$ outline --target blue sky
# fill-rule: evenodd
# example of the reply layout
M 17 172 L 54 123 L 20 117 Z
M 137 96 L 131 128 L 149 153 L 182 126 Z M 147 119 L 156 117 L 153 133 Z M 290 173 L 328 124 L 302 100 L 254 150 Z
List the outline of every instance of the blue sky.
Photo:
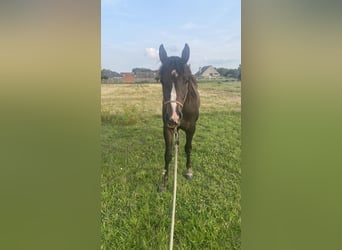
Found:
M 241 0 L 217 0 L 213 1 L 203 0 L 174 0 L 170 1 L 154 0 L 101 0 L 101 67 L 118 72 L 129 72 L 136 67 L 155 69 L 160 67 L 158 52 L 159 45 L 163 44 L 169 56 L 180 56 L 185 43 L 190 45 L 190 57 L 189 62 L 192 72 L 196 73 L 201 66 L 212 65 L 216 67 L 237 68 L 241 61 Z

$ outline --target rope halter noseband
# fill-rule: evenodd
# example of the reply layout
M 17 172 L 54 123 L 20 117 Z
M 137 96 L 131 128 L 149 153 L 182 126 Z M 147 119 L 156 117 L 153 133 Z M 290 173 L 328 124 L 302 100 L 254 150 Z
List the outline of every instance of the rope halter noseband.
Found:
M 186 92 L 183 102 L 181 102 L 177 100 L 168 100 L 163 102 L 163 105 L 174 103 L 178 104 L 181 108 L 182 109 L 186 100 L 188 93 L 188 87 L 187 85 Z M 175 124 L 174 126 L 172 125 L 167 124 L 167 127 L 172 128 L 170 129 L 176 128 L 181 124 Z M 187 84 L 188 86 L 188 83 Z M 182 115 L 182 112 L 181 113 Z
M 181 102 L 177 100 L 168 100 L 163 102 L 163 106 L 164 105 L 171 103 L 175 103 L 181 106 L 182 109 L 187 98 L 188 92 L 189 91 L 188 88 L 188 82 L 186 83 L 187 85 L 186 92 L 183 102 Z
M 180 105 L 182 109 L 183 106 L 183 103 L 180 102 L 176 100 L 172 101 L 173 100 L 167 100 L 169 101 L 165 101 L 163 104 L 165 105 L 169 103 L 176 103 Z

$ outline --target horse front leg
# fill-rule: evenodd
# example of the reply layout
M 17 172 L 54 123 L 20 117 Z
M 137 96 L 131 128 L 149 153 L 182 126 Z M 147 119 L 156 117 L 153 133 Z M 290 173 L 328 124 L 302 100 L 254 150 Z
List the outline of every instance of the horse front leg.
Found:
M 159 188 L 159 192 L 165 191 L 167 187 L 168 177 L 169 169 L 169 165 L 172 159 L 172 137 L 173 133 L 171 129 L 165 126 L 164 127 L 164 134 L 165 146 L 164 161 L 165 165 L 164 166 L 164 170 L 162 180 L 162 184 Z
M 186 165 L 187 171 L 185 175 L 185 176 L 188 180 L 192 179 L 193 175 L 191 169 L 191 160 L 192 142 L 193 136 L 195 132 L 196 128 L 194 125 L 192 128 L 186 131 L 186 142 L 185 146 L 186 160 Z

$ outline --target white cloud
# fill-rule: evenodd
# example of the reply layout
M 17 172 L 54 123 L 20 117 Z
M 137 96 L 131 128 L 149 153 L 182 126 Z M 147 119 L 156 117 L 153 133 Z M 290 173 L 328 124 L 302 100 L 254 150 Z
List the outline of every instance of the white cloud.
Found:
M 200 5 L 196 4 L 190 18 L 188 15 L 179 15 L 176 22 L 171 18 L 164 18 L 165 12 L 173 7 L 174 3 L 171 1 L 166 1 L 162 4 L 152 5 L 147 5 L 140 1 L 132 2 L 134 1 L 114 0 L 102 0 L 101 3 L 101 22 L 102 26 L 101 31 L 101 42 L 102 46 L 101 55 L 102 66 L 117 71 L 129 71 L 133 68 L 138 67 L 142 67 L 154 69 L 160 66 L 158 47 L 163 43 L 169 57 L 170 56 L 180 56 L 186 42 L 190 47 L 190 57 L 189 62 L 194 73 L 201 67 L 211 64 L 216 67 L 236 68 L 241 62 L 241 17 L 240 13 L 241 7 L 240 1 L 230 1 L 218 0 L 213 6 L 211 1 L 203 1 Z M 146 18 L 150 13 L 154 13 L 155 19 Z M 188 1 L 183 2 L 188 6 L 194 5 Z M 209 9 L 216 15 L 207 15 Z M 182 14 L 187 12 L 183 10 Z M 202 16 L 206 16 L 205 20 Z M 152 21 L 159 20 L 159 22 Z
M 148 57 L 153 58 L 158 58 L 158 53 L 157 49 L 153 48 L 145 48 L 145 51 Z

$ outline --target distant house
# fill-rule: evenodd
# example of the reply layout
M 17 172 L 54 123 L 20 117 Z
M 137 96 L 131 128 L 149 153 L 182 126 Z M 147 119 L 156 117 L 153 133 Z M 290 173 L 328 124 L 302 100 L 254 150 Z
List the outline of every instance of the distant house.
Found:
M 137 83 L 150 82 L 154 82 L 158 81 L 159 77 L 159 71 L 157 70 L 148 70 L 142 71 L 124 72 L 119 73 L 106 69 L 102 69 L 101 72 L 101 83 Z
M 157 78 L 158 72 L 156 71 L 147 71 L 145 72 L 136 72 L 135 75 L 135 81 L 138 82 L 152 82 L 156 81 L 156 76 Z
M 122 72 L 121 74 L 122 78 L 122 82 L 125 83 L 134 83 L 135 81 L 134 73 L 128 72 Z
M 210 65 L 208 66 L 200 67 L 198 72 L 194 75 L 198 78 L 205 78 L 214 79 L 218 77 L 220 77 L 220 73 L 212 66 Z

